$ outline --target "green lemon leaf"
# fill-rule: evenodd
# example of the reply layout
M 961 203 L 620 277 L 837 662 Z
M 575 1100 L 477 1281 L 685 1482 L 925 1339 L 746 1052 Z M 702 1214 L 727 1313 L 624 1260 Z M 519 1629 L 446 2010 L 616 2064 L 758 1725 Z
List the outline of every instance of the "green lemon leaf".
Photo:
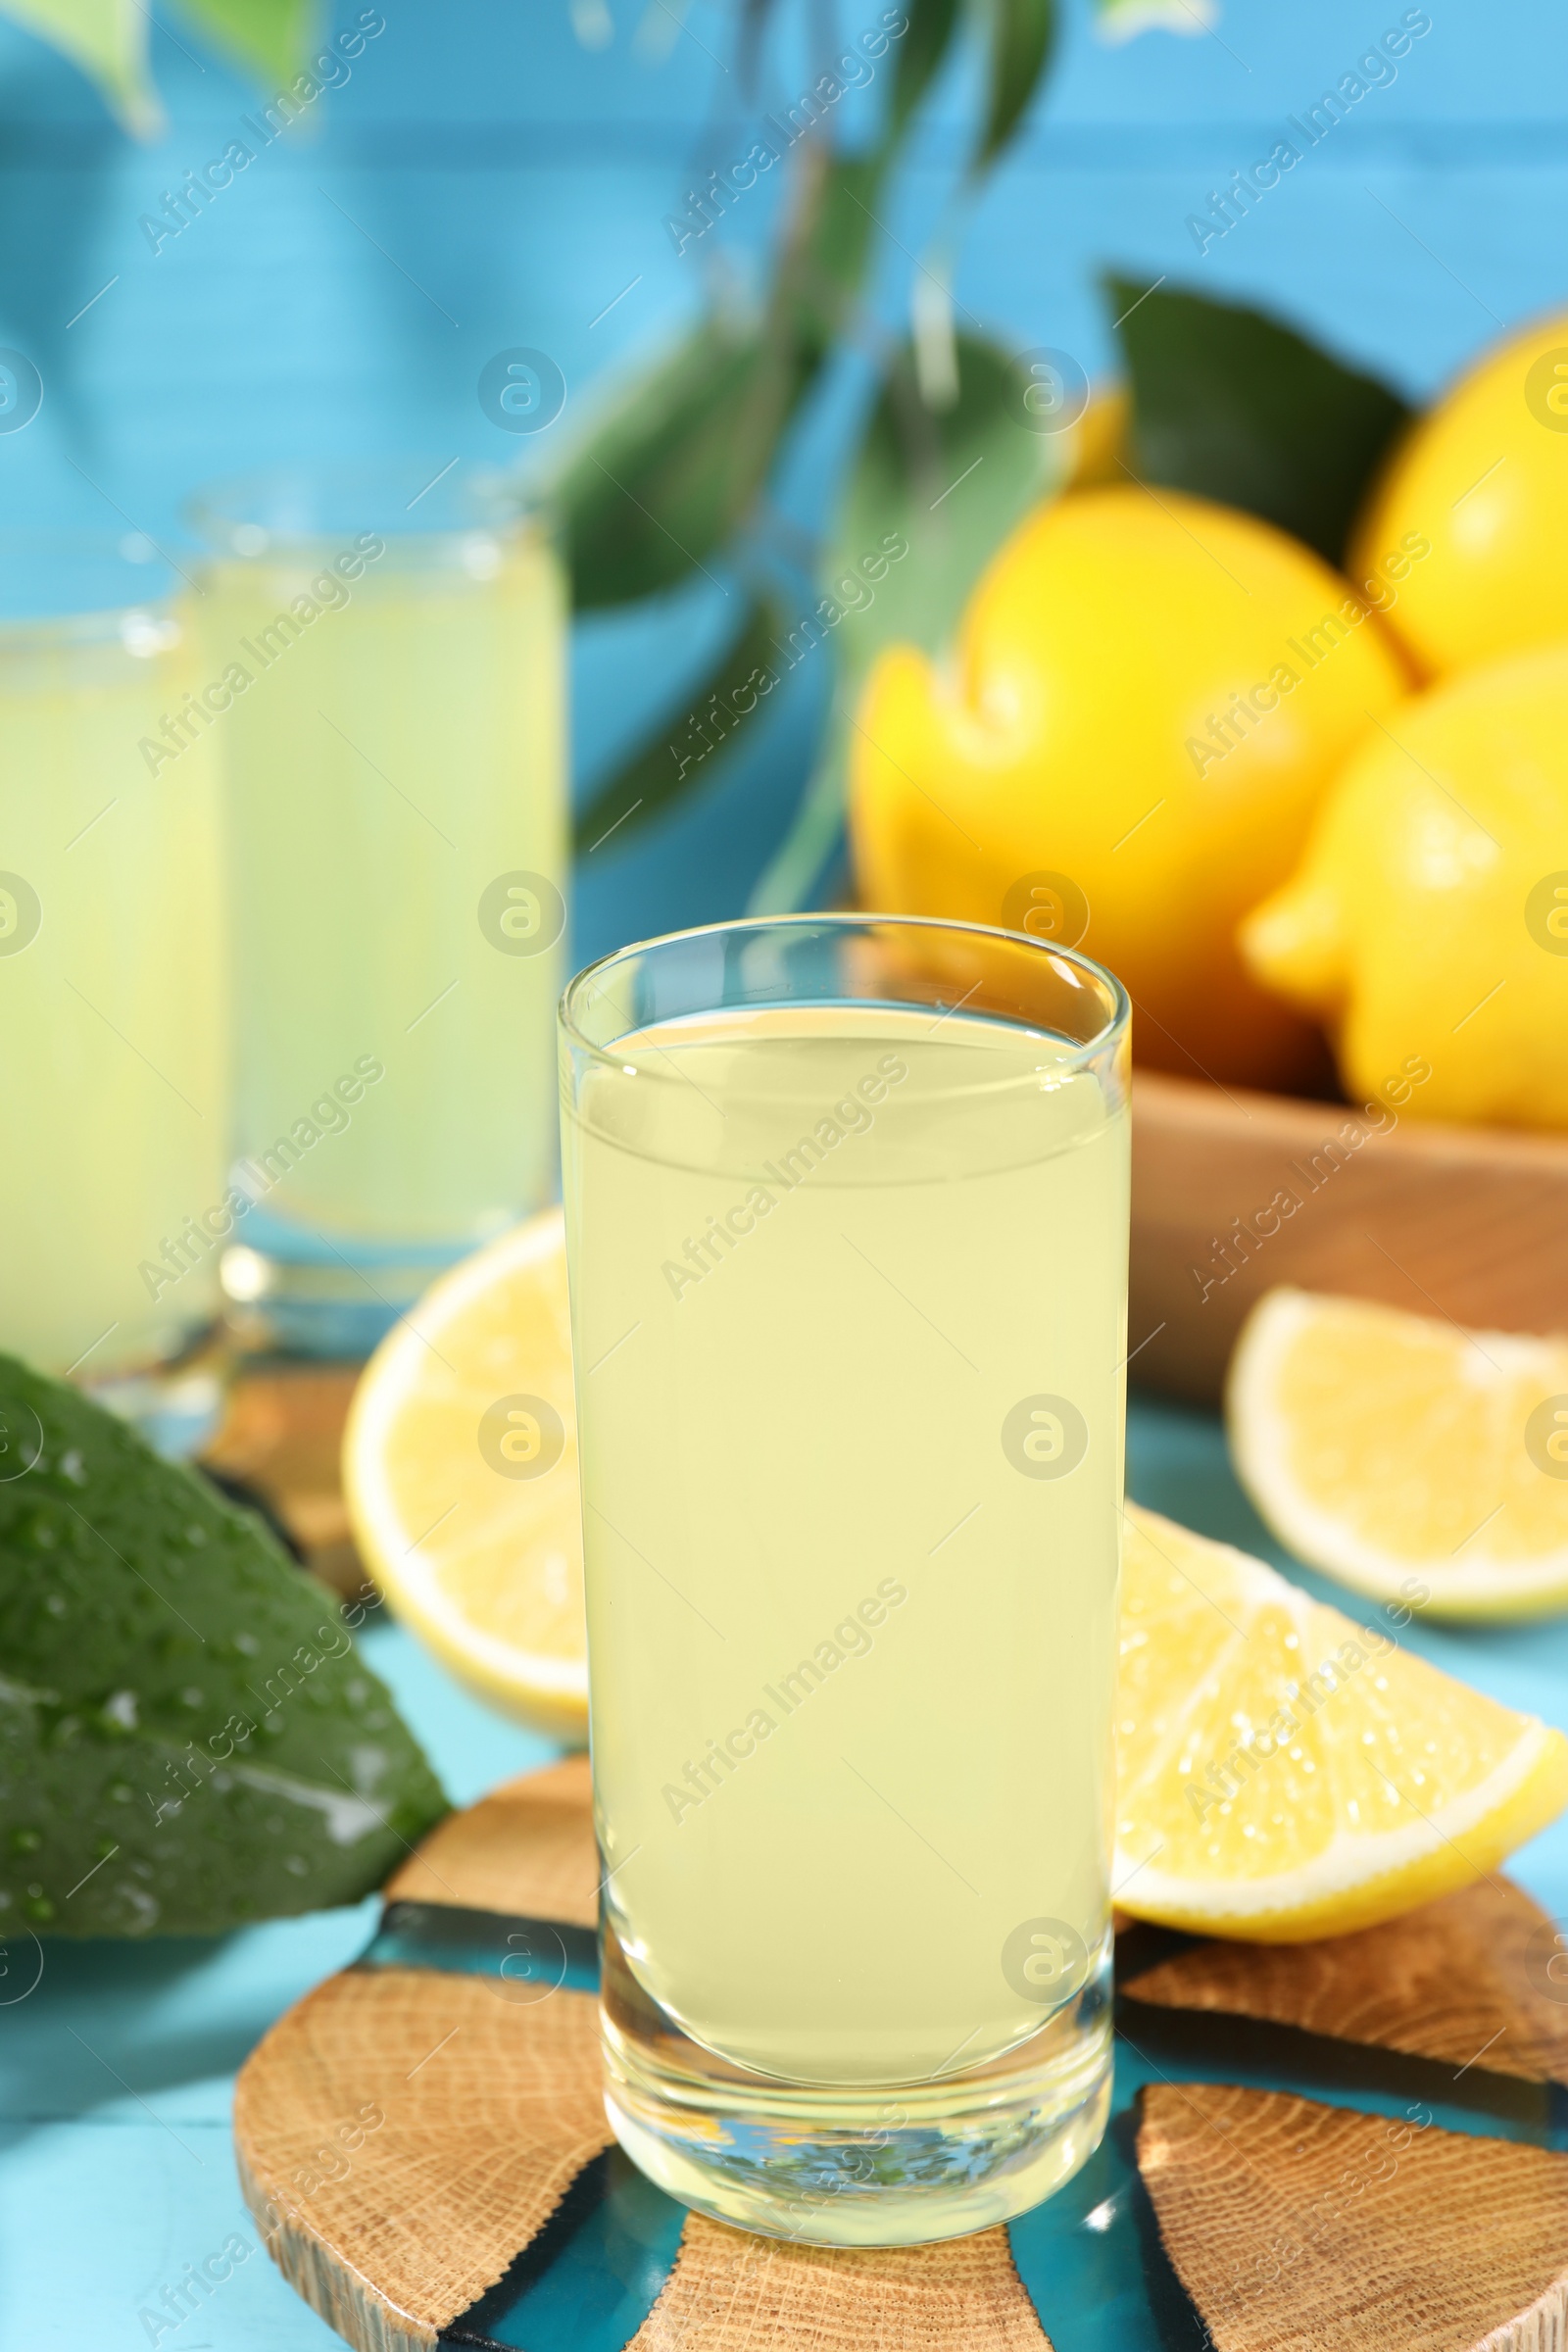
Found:
M 975 172 L 985 171 L 1007 144 L 1053 61 L 1058 26 L 1055 0 L 980 0 L 979 13 L 989 34 L 985 118 L 974 165 Z
M 179 0 L 183 15 L 222 53 L 270 85 L 284 87 L 305 68 L 319 17 L 316 0 Z
M 787 221 L 762 315 L 709 313 L 655 364 L 629 378 L 590 430 L 568 447 L 551 485 L 568 544 L 575 606 L 579 611 L 612 606 L 668 588 L 707 565 L 750 519 L 770 474 L 782 435 L 832 347 L 865 269 L 881 163 L 875 158 L 836 158 L 814 140 L 797 152 Z
M 136 0 L 0 0 L 0 12 L 51 43 L 93 78 L 124 128 L 141 137 L 153 137 L 162 127 L 163 116 L 147 73 L 147 50 L 150 17 Z
M 872 160 L 835 160 L 817 143 L 799 152 L 789 217 L 765 309 L 760 317 L 710 313 L 650 368 L 630 378 L 591 431 L 568 449 L 552 488 L 565 530 L 577 610 L 612 606 L 665 589 L 707 565 L 747 521 L 769 476 L 783 431 L 832 345 L 863 268 L 873 221 L 870 198 L 878 168 Z
M 952 636 L 978 577 L 1008 531 L 1061 478 L 1061 437 L 1030 429 L 1026 377 L 1006 353 L 978 337 L 957 338 L 958 396 L 950 408 L 933 412 L 920 403 L 912 347 L 902 349 L 889 371 L 839 506 L 831 550 L 819 583 L 843 615 L 829 633 L 838 670 L 834 704 L 820 759 L 792 829 L 753 893 L 752 912 L 782 912 L 806 904 L 842 832 L 845 779 L 860 693 L 871 664 L 888 644 L 904 640 L 936 655 Z
M 1164 287 L 1148 293 L 1133 281 L 1107 275 L 1104 288 L 1118 318 L 1132 394 L 1129 468 L 1140 479 L 1200 495 L 1251 512 L 1299 538 L 1334 564 L 1342 562 L 1352 521 L 1376 470 L 1412 413 L 1387 385 L 1348 367 L 1281 322 L 1256 310 Z
M 843 325 L 863 277 L 877 220 L 884 164 L 877 156 L 830 157 L 820 148 L 802 162 L 806 182 L 793 233 L 781 258 L 770 313 L 791 325 L 802 360 L 810 368 L 820 363 Z
M 553 488 L 569 549 L 574 601 L 579 611 L 615 605 L 665 589 L 699 569 L 725 544 L 752 503 L 771 462 L 775 431 L 761 326 L 710 316 L 657 365 L 628 383 L 596 431 L 570 454 Z
M 892 91 L 881 142 L 889 150 L 901 139 L 920 100 L 946 57 L 958 19 L 957 0 L 906 0 L 907 27 L 898 42 Z
M 686 696 L 653 737 L 601 785 L 575 820 L 575 843 L 579 856 L 609 846 L 612 833 L 616 849 L 692 791 L 711 783 L 735 743 L 757 720 L 785 666 L 793 666 L 778 642 L 788 627 L 781 609 L 769 596 L 752 600 L 739 631 L 707 675 Z
M 859 567 L 887 533 L 903 534 L 911 551 L 873 585 L 873 603 L 856 618 L 867 624 L 845 642 L 845 673 L 864 668 L 883 643 L 902 637 L 937 652 L 949 637 L 981 571 L 1007 531 L 1057 479 L 1060 436 L 1032 430 L 1024 401 L 1025 379 L 1007 353 L 979 337 L 957 337 L 958 394 L 951 406 L 934 412 L 921 404 L 912 346 L 902 348 L 888 372 L 840 504 L 823 586 Z
M 438 1784 L 381 1684 L 359 1659 L 337 1604 L 297 1569 L 253 1514 L 233 1509 L 198 1475 L 159 1460 L 134 1433 L 79 1394 L 0 1355 L 0 1921 L 44 1935 L 98 1936 L 221 1932 L 244 1922 L 353 1902 L 369 1892 L 447 1807 Z

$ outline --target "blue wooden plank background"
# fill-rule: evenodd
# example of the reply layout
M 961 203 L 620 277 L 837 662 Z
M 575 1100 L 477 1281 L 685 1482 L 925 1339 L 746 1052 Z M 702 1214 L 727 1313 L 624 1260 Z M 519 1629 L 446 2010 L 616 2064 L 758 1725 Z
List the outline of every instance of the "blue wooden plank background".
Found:
M 168 134 L 150 146 L 127 141 L 73 69 L 20 29 L 0 28 L 0 340 L 31 358 L 46 385 L 37 420 L 0 440 L 0 516 L 178 532 L 181 503 L 201 478 L 295 458 L 416 451 L 481 466 L 515 463 L 520 446 L 480 412 L 476 378 L 493 352 L 521 343 L 551 352 L 569 385 L 563 434 L 620 368 L 657 347 L 703 301 L 703 272 L 723 266 L 747 281 L 771 231 L 778 190 L 761 182 L 713 235 L 677 254 L 662 224 L 700 166 L 737 149 L 725 1 L 575 0 L 579 39 L 566 4 L 385 0 L 383 29 L 303 118 L 157 252 L 139 222 L 273 95 L 226 72 L 172 11 L 152 38 Z M 1244 221 L 1200 255 L 1187 219 L 1405 14 L 1401 0 L 1326 0 L 1311 11 L 1231 0 L 1211 32 L 1171 0 L 1189 38 L 1155 29 L 1118 48 L 1097 37 L 1083 0 L 1071 0 L 1059 72 L 965 225 L 957 301 L 1007 344 L 1064 346 L 1100 374 L 1112 356 L 1095 272 L 1105 265 L 1268 303 L 1421 397 L 1507 322 L 1567 299 L 1568 22 L 1544 0 L 1522 0 L 1503 22 L 1472 0 L 1437 0 L 1428 34 Z M 582 956 L 650 930 L 736 911 L 788 818 L 827 682 L 807 665 L 740 774 L 718 776 L 657 835 L 585 861 L 574 936 Z M 578 632 L 577 776 L 586 786 L 653 710 L 678 707 L 681 683 L 724 620 L 709 589 Z M 961 58 L 934 96 L 889 208 L 875 306 L 896 326 L 906 319 L 914 260 L 948 216 L 972 121 L 974 59 Z M 808 523 L 824 511 L 854 388 L 831 390 L 791 469 L 788 504 Z M 769 69 L 769 102 L 799 93 L 807 62 L 786 39 Z M 884 92 L 875 86 L 843 101 L 845 134 L 862 131 Z M 880 19 L 872 0 L 838 0 L 847 35 Z M 339 31 L 358 22 L 358 0 L 334 0 Z M 784 0 L 797 32 L 805 0 Z
M 46 385 L 36 421 L 0 439 L 0 521 L 132 525 L 177 539 L 182 502 L 201 478 L 280 460 L 415 451 L 493 466 L 518 455 L 479 410 L 476 378 L 492 352 L 522 343 L 554 354 L 570 388 L 563 430 L 623 364 L 653 348 L 701 302 L 707 253 L 676 254 L 662 224 L 697 166 L 734 147 L 723 73 L 728 10 L 705 1 L 576 0 L 577 32 L 564 0 L 383 0 L 384 27 L 295 134 L 269 147 L 193 224 L 155 253 L 138 221 L 271 95 L 226 72 L 172 12 L 153 37 L 168 132 L 152 146 L 126 141 L 74 72 L 24 32 L 0 28 L 0 342 L 29 356 Z M 1430 33 L 1248 219 L 1200 256 L 1186 219 L 1403 15 L 1402 0 L 1228 0 L 1214 29 L 1105 46 L 1075 0 L 1057 78 L 966 225 L 957 299 L 1005 343 L 1064 346 L 1101 373 L 1111 352 L 1094 275 L 1104 265 L 1267 303 L 1421 398 L 1505 324 L 1568 300 L 1568 20 L 1542 0 L 1508 11 L 1432 0 Z M 150 2341 L 138 2311 L 244 2225 L 226 2134 L 231 2073 L 270 2018 L 364 1940 L 367 1913 L 279 1924 L 215 1943 L 50 1949 L 44 1984 L 17 2002 L 26 1954 L 13 1945 L 0 1992 L 0 2352 L 127 2352 Z M 575 929 L 579 951 L 737 909 L 788 818 L 825 683 L 805 671 L 742 771 L 716 781 L 668 826 L 584 874 Z M 578 787 L 663 703 L 724 620 L 708 593 L 581 630 L 576 648 Z M 390 1629 L 370 1642 L 460 1801 L 547 1751 L 461 1699 L 422 1653 Z M 971 120 L 973 62 L 962 61 L 937 94 L 891 204 L 877 309 L 902 322 L 913 265 L 950 205 Z M 1235 1541 L 1256 1540 L 1209 1420 L 1146 1407 L 1134 1427 L 1134 1488 L 1161 1508 Z M 164 2343 L 175 2352 L 279 2352 L 335 2342 L 259 2256 Z M 1416 1647 L 1568 1729 L 1568 1625 L 1466 1637 L 1412 1627 Z M 838 386 L 791 468 L 787 504 L 808 526 L 822 515 L 854 388 Z M 760 187 L 713 240 L 744 279 L 769 235 L 774 192 Z M 1568 1829 L 1558 1827 L 1522 1857 L 1521 1875 L 1556 1913 L 1568 1912 Z M 792 97 L 801 80 L 788 54 L 775 63 L 773 96 Z M 842 0 L 847 32 L 876 20 L 869 0 Z M 843 109 L 853 128 L 877 94 Z

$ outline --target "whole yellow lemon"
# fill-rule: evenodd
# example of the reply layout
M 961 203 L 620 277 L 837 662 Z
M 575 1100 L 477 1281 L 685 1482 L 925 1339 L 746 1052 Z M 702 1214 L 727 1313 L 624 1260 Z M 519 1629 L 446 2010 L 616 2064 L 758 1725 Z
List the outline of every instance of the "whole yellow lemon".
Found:
M 1501 343 L 1462 377 L 1404 437 L 1376 487 L 1356 528 L 1352 568 L 1427 678 L 1480 665 L 1503 653 L 1568 637 L 1568 315 L 1557 315 Z
M 1120 976 L 1135 1004 L 1134 1050 L 1146 1063 L 1255 1085 L 1291 1083 L 1322 1053 L 1316 1033 L 1251 981 L 1234 945 L 1237 920 L 1294 868 L 1318 798 L 1369 721 L 1404 692 L 1407 672 L 1375 616 L 1311 551 L 1241 512 L 1172 492 L 1127 487 L 1075 492 L 1033 513 L 1002 548 L 973 593 L 950 668 L 906 646 L 888 649 L 871 673 L 852 732 L 851 818 L 860 903 L 869 908 L 967 918 L 1083 947 Z
M 1259 978 L 1338 1029 L 1341 1072 L 1349 1090 L 1367 1098 L 1417 1080 L 1407 1109 L 1417 1116 L 1568 1127 L 1568 645 L 1518 655 L 1432 688 L 1386 716 L 1351 757 L 1319 814 L 1299 873 L 1243 923 L 1243 952 Z

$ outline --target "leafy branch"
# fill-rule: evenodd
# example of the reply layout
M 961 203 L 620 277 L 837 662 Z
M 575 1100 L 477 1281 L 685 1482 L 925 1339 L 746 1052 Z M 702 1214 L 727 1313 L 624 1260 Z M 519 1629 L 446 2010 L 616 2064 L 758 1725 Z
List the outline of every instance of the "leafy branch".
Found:
M 766 117 L 768 133 L 789 138 L 789 187 L 764 295 L 750 314 L 715 301 L 664 358 L 622 391 L 614 406 L 565 458 L 554 486 L 569 551 L 576 610 L 595 611 L 669 590 L 701 573 L 750 578 L 783 569 L 768 499 L 792 426 L 846 343 L 879 348 L 881 384 L 850 460 L 820 586 L 894 530 L 916 557 L 836 641 L 841 697 L 892 626 L 922 641 L 949 622 L 991 544 L 1040 489 L 1049 457 L 1041 436 L 1020 430 L 1022 386 L 1007 355 L 982 338 L 954 336 L 946 289 L 935 270 L 922 270 L 930 310 L 946 327 L 946 368 L 886 335 L 867 315 L 864 288 L 880 254 L 879 209 L 928 89 L 966 34 L 983 42 L 986 95 L 965 187 L 971 190 L 1006 148 L 1052 63 L 1055 0 L 908 0 L 881 18 L 894 62 L 880 127 L 866 151 L 845 154 L 831 142 L 829 110 L 845 87 L 826 64 L 790 116 L 811 122 L 803 135 Z M 641 743 L 596 792 L 578 823 L 579 846 L 597 847 L 612 824 L 617 848 L 716 771 L 665 739 Z M 749 597 L 736 634 L 688 696 L 690 710 L 719 719 L 725 755 L 758 721 L 762 696 L 738 705 L 733 686 L 768 663 L 756 658 L 763 637 L 789 633 L 776 577 Z M 737 19 L 736 78 L 755 74 L 772 0 L 745 0 Z M 831 743 L 803 813 L 802 843 L 824 832 L 837 788 L 838 751 Z M 709 192 L 687 196 L 689 233 L 704 234 L 724 201 L 710 172 Z M 985 479 L 945 514 L 940 504 L 953 476 L 986 465 Z M 788 888 L 809 888 L 795 874 L 805 853 L 798 845 Z

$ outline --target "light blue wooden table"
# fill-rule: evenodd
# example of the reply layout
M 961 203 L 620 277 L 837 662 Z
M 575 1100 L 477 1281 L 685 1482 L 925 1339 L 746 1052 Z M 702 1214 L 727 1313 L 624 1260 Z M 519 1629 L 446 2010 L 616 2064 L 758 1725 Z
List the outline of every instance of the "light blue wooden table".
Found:
M 266 1927 L 217 1940 L 48 1946 L 38 1989 L 0 2011 L 0 2352 L 134 2352 L 152 2339 L 138 2314 L 237 2230 L 254 2243 L 236 2180 L 228 2132 L 234 2071 L 270 2022 L 318 1979 L 354 1956 L 368 1939 L 375 1904 L 357 1908 Z M 382 1628 L 367 1637 L 368 1654 L 387 1678 L 456 1801 L 469 1801 L 501 1777 L 547 1760 L 551 1748 L 481 1711 L 400 1631 Z M 1130 1486 L 1138 1498 L 1195 1527 L 1291 1565 L 1267 1541 L 1230 1475 L 1218 1425 L 1205 1415 L 1141 1402 L 1132 1411 Z M 1530 1709 L 1568 1730 L 1568 1619 L 1510 1632 L 1463 1635 L 1411 1625 L 1400 1641 L 1513 1705 Z M 258 2251 L 183 2325 L 158 2337 L 167 2352 L 305 2352 L 338 2342 Z M 1513 1872 L 1550 1911 L 1568 1915 L 1568 1819 L 1518 1856 Z M 12 1947 L 9 1964 L 23 1983 L 33 1966 L 30 1950 Z M 1292 1570 L 1321 1597 L 1339 1598 L 1325 1583 Z

